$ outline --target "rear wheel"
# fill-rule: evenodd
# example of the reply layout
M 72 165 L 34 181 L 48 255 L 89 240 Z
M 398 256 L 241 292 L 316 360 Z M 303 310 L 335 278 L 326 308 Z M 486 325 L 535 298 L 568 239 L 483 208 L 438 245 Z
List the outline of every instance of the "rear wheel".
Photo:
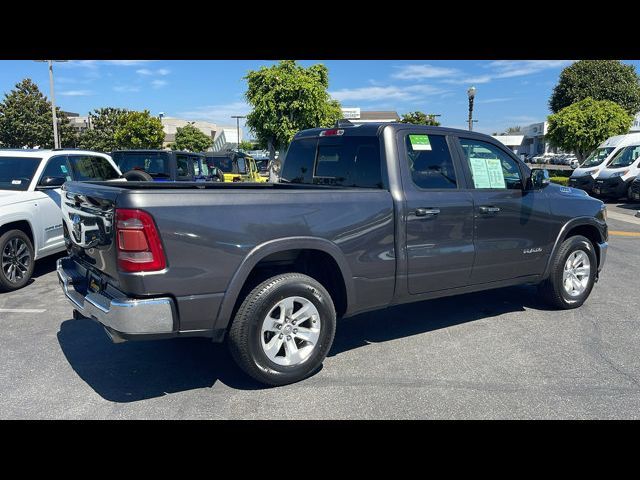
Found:
M 333 303 L 326 289 L 317 281 L 306 275 L 295 273 L 288 273 L 270 278 L 253 289 L 247 296 L 238 310 L 229 332 L 229 346 L 233 357 L 240 367 L 249 375 L 260 382 L 273 386 L 294 383 L 307 377 L 318 369 L 326 356 L 332 344 L 335 331 L 336 315 Z
M 552 305 L 561 309 L 570 309 L 580 307 L 590 294 L 595 281 L 598 265 L 594 248 L 590 240 L 583 236 L 572 236 L 563 242 L 552 261 L 549 278 L 540 285 L 540 292 L 543 298 Z
M 0 236 L 0 291 L 7 291 L 15 290 L 24 287 L 32 276 L 34 265 L 34 250 L 30 238 L 21 230 L 11 230 Z
M 128 181 L 153 181 L 153 177 L 145 171 L 141 170 L 130 170 L 123 174 L 124 178 Z

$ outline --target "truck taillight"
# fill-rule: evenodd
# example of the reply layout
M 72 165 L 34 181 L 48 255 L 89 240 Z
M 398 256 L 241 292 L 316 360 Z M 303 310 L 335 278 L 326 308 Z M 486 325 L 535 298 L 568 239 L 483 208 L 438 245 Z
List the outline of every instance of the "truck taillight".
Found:
M 126 272 L 137 272 L 163 270 L 167 264 L 158 232 L 152 217 L 147 212 L 133 209 L 116 209 L 116 240 L 119 269 Z
M 320 132 L 319 136 L 323 137 L 328 136 L 340 136 L 344 134 L 344 130 L 342 129 L 328 129 L 330 130 L 325 130 Z

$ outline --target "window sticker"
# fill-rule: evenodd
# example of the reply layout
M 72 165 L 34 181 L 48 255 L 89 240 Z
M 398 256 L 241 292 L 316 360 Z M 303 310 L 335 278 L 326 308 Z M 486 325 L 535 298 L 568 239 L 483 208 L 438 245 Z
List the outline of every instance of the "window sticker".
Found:
M 428 151 L 432 150 L 432 149 L 428 135 L 409 135 L 410 142 L 413 150 L 416 151 Z
M 12 180 L 11 184 L 14 185 L 18 185 L 22 184 L 22 180 Z
M 506 189 L 506 184 L 503 172 L 501 160 L 497 159 L 485 159 L 486 161 L 487 169 L 491 186 L 491 188 Z
M 475 188 L 482 189 L 486 188 L 501 189 L 506 189 L 506 184 L 504 177 L 501 161 L 496 158 L 491 159 L 470 157 L 470 162 Z
M 64 165 L 60 165 L 60 168 L 62 172 L 63 173 L 67 174 L 68 172 L 68 170 L 66 166 Z

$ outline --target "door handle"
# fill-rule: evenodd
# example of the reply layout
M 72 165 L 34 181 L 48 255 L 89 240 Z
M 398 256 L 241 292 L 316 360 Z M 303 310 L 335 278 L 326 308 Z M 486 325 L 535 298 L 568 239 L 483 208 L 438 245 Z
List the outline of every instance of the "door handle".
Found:
M 416 216 L 420 217 L 431 216 L 435 216 L 439 214 L 440 213 L 440 209 L 434 208 L 416 208 L 415 213 Z
M 480 206 L 478 211 L 482 214 L 496 214 L 501 211 L 500 207 L 490 206 Z

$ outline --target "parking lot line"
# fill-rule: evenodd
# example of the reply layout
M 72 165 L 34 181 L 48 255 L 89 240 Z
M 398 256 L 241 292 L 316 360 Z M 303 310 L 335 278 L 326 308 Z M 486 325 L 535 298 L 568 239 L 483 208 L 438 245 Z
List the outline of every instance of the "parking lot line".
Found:
M 0 313 L 43 313 L 47 310 L 45 309 L 0 309 Z
M 621 231 L 609 230 L 609 235 L 617 236 L 636 237 L 640 237 L 640 232 L 631 232 Z

